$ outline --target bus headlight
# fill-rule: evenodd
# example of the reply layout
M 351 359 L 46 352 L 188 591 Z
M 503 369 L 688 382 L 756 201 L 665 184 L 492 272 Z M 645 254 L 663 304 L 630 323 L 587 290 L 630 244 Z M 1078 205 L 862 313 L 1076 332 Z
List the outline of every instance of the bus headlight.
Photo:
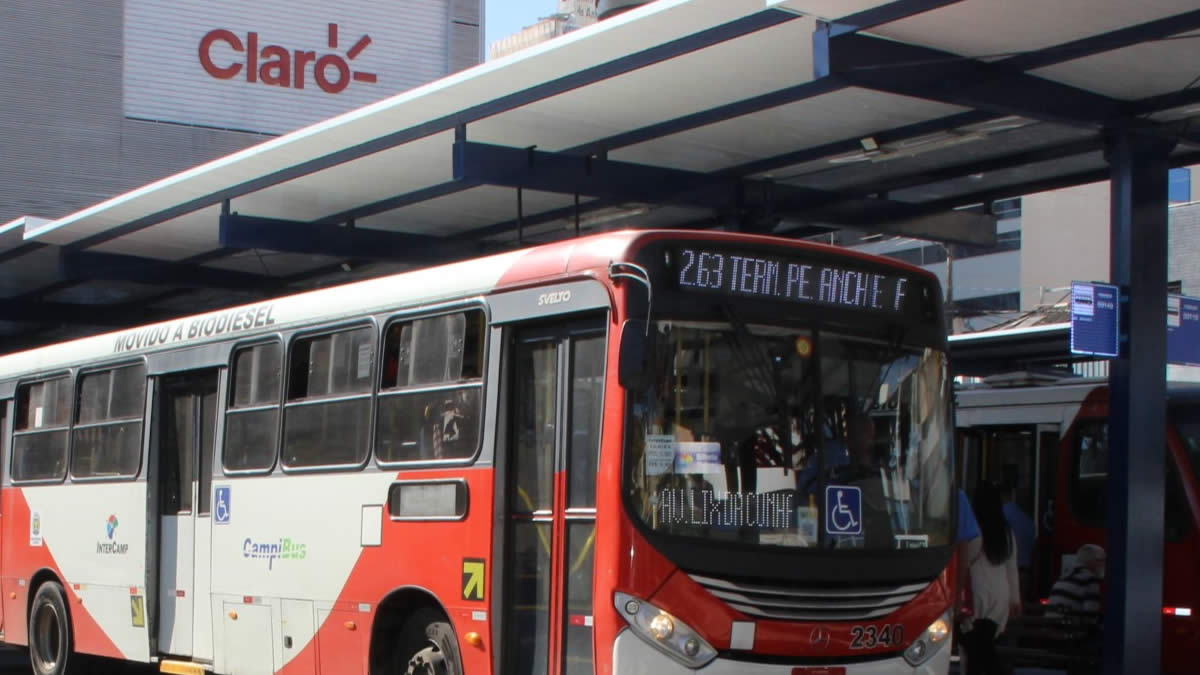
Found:
M 717 651 L 692 629 L 677 618 L 647 602 L 624 593 L 617 592 L 614 597 L 614 604 L 620 614 L 627 622 L 633 631 L 643 639 L 685 666 L 695 669 L 702 667 L 717 657 Z
M 903 655 L 908 664 L 915 667 L 924 663 L 934 656 L 948 640 L 950 633 L 950 615 L 948 611 L 932 623 L 922 633 L 905 651 Z

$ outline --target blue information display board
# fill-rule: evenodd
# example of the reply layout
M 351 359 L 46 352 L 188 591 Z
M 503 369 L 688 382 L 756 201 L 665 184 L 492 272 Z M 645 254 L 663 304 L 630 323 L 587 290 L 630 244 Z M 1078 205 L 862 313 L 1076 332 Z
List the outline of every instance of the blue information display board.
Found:
M 1114 285 L 1089 282 L 1072 282 L 1071 289 L 1070 311 L 1071 315 L 1070 348 L 1072 353 L 1106 357 L 1117 357 L 1119 353 L 1119 317 L 1118 288 Z
M 1200 298 L 1172 295 L 1167 298 L 1167 360 L 1170 364 L 1200 366 Z

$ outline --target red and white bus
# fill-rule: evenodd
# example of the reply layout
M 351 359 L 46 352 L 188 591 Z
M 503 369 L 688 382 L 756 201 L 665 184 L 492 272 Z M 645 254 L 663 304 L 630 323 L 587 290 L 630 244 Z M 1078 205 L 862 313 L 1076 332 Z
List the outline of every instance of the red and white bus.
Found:
M 645 231 L 609 233 L 278 299 L 0 357 L 3 482 L 0 488 L 0 589 L 4 642 L 28 646 L 37 674 L 69 673 L 92 655 L 160 664 L 162 672 L 329 674 L 454 673 L 946 673 L 955 525 L 949 377 L 937 279 L 915 267 L 794 240 L 722 233 Z
M 986 379 L 984 383 L 960 389 L 956 395 L 957 449 L 962 482 L 969 490 L 979 479 L 1016 486 L 1015 503 L 1034 521 L 1035 537 L 1031 562 L 1031 586 L 1024 595 L 1032 602 L 1046 597 L 1063 567 L 1085 543 L 1104 545 L 1107 468 L 1109 391 L 1104 380 L 1091 378 L 1031 376 L 1027 373 L 1012 373 Z M 1200 620 L 1192 613 L 1200 610 L 1200 491 L 1196 477 L 1200 462 L 1200 383 L 1168 383 L 1163 588 L 1162 669 L 1168 673 L 1193 673 L 1200 658 Z

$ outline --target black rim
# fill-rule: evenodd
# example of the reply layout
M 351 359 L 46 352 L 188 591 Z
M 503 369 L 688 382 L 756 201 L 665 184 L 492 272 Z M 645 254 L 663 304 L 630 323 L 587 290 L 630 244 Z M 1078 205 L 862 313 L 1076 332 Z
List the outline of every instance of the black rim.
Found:
M 444 675 L 448 672 L 444 655 L 437 645 L 432 643 L 420 650 L 409 660 L 407 675 Z

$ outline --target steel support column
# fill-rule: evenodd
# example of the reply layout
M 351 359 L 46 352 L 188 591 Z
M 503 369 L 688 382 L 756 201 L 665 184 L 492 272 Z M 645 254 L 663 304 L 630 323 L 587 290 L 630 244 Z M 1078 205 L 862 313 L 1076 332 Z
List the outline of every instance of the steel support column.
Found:
M 1168 156 L 1173 144 L 1161 139 L 1123 133 L 1109 138 L 1106 156 L 1111 166 L 1111 280 L 1127 293 L 1128 341 L 1110 369 L 1111 398 L 1109 424 L 1107 528 L 1108 559 L 1104 619 L 1104 660 L 1107 675 L 1160 672 L 1164 535 L 1166 352 L 1167 205 Z

